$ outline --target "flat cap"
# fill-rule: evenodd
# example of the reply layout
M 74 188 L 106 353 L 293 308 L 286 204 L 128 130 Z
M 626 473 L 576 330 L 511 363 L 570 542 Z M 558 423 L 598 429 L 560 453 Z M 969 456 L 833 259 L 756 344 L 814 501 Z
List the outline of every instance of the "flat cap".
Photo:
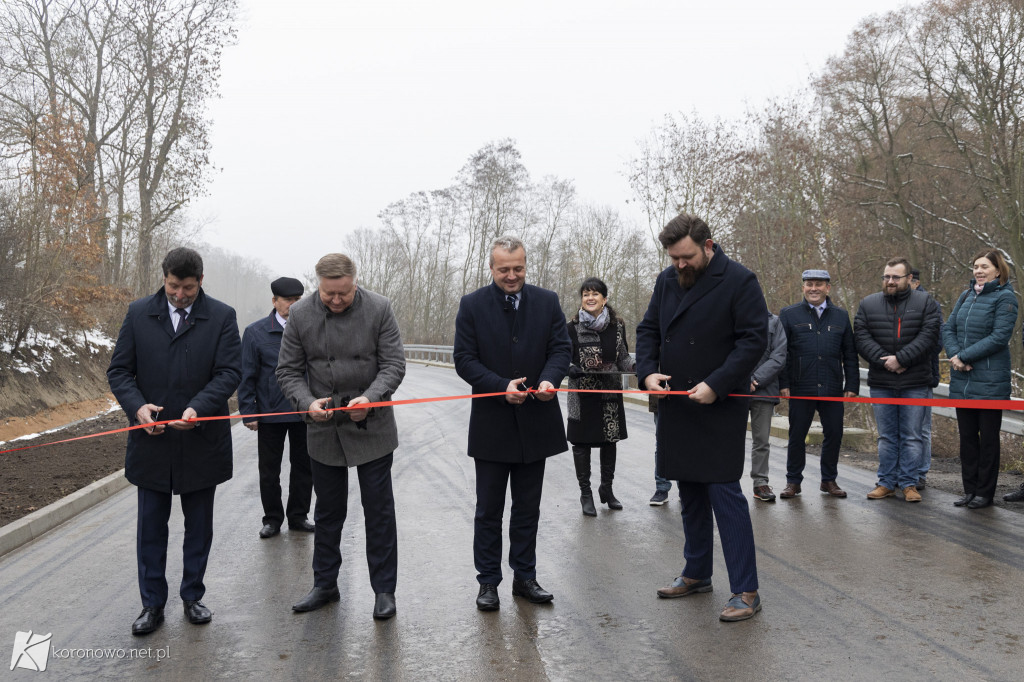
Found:
M 297 279 L 289 277 L 281 277 L 271 282 L 271 290 L 274 295 L 280 297 L 289 297 L 302 296 L 304 292 L 304 285 Z
M 821 269 L 809 269 L 802 272 L 802 280 L 817 280 L 830 281 L 830 276 L 827 270 Z

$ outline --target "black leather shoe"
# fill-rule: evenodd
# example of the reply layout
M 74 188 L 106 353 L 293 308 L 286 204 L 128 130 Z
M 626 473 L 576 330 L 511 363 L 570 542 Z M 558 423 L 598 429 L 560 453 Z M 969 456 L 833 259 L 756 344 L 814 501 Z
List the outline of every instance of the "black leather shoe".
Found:
M 513 596 L 523 597 L 532 603 L 546 603 L 553 600 L 553 595 L 542 588 L 538 583 L 536 579 L 522 581 L 513 579 L 513 583 L 512 592 Z
M 1021 488 L 1014 492 L 1004 495 L 1003 498 L 1004 501 L 1013 502 L 1019 502 L 1024 501 L 1024 484 L 1022 484 Z
M 375 606 L 373 612 L 373 619 L 384 620 L 393 617 L 396 613 L 396 606 L 394 593 L 376 593 Z
M 154 632 L 164 620 L 163 607 L 144 607 L 140 615 L 134 622 L 132 626 L 132 634 L 136 636 L 148 634 Z
M 480 587 L 476 603 L 477 608 L 482 611 L 493 611 L 500 609 L 500 602 L 497 590 L 497 586 L 492 584 L 482 583 Z
M 955 507 L 963 507 L 968 505 L 975 497 L 974 493 L 969 493 L 964 495 L 953 503 Z
M 209 623 L 212 619 L 212 612 L 200 600 L 184 600 L 183 605 L 185 614 L 190 623 L 195 624 L 202 624 Z
M 289 522 L 289 531 L 312 532 L 315 530 L 315 525 L 308 520 L 304 519 L 298 522 Z
M 280 527 L 276 525 L 272 524 L 265 524 L 259 532 L 259 537 L 262 539 L 266 539 L 278 535 L 280 531 Z
M 324 606 L 330 602 L 336 602 L 340 600 L 340 594 L 337 586 L 329 588 L 313 587 L 306 597 L 292 606 L 293 611 L 298 612 L 306 612 L 316 610 Z
M 978 509 L 986 507 L 991 506 L 993 501 L 992 498 L 980 497 L 981 496 L 976 496 L 971 500 L 966 505 L 968 509 Z

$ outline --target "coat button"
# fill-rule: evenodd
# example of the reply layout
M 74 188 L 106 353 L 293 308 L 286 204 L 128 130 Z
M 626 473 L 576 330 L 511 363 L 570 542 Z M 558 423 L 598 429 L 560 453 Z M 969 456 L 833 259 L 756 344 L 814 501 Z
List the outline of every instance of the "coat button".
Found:
M 333 362 L 335 360 L 334 356 L 329 356 L 328 360 L 330 361 L 328 362 Z
M 512 338 L 512 342 L 514 343 L 518 343 L 518 338 L 517 336 L 513 336 Z
M 691 337 L 689 340 L 689 344 L 692 345 L 696 344 L 695 343 L 695 339 Z

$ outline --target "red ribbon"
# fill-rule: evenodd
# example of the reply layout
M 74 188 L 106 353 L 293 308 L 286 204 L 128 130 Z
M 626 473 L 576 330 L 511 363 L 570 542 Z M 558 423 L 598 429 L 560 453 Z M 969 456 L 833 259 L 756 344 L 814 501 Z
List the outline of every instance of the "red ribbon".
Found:
M 1024 400 L 981 400 L 937 398 L 928 399 L 894 398 L 799 396 L 754 396 L 747 394 L 729 394 L 728 397 L 756 398 L 776 398 L 782 400 L 806 400 L 871 404 L 904 405 L 977 409 L 1024 410 Z M 508 394 L 503 392 L 385 401 L 358 404 L 352 407 L 343 406 L 325 409 L 324 412 L 355 410 L 457 400 L 503 396 Z M 0 455 L 18 451 L 59 444 L 152 427 L 182 421 L 178 418 L 142 424 L 61 440 L 9 449 L 0 451 Z M 689 395 L 692 391 L 651 391 L 636 389 L 623 389 L 617 390 L 556 388 L 550 390 L 559 392 L 656 395 L 660 396 Z M 196 422 L 308 414 L 308 410 L 302 411 L 220 416 L 197 417 L 185 421 Z M 529 388 L 519 392 L 538 393 L 537 389 Z

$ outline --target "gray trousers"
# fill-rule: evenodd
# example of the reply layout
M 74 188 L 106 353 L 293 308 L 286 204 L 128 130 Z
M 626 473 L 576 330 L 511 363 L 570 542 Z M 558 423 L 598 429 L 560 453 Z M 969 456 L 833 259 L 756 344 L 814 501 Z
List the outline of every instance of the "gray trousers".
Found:
M 768 401 L 758 400 L 750 400 L 750 407 L 751 433 L 752 438 L 751 455 L 751 469 L 750 473 L 754 486 L 768 485 L 768 467 L 770 447 L 769 440 L 774 404 Z

